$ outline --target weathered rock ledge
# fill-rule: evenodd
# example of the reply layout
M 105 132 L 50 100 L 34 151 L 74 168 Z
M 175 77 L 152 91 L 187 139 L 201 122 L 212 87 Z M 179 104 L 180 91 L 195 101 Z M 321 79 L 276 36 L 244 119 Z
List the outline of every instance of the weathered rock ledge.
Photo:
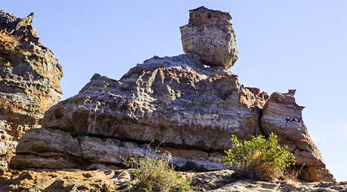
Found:
M 33 168 L 72 168 L 91 169 L 100 165 L 115 166 L 122 166 L 122 158 L 146 154 L 147 144 L 159 145 L 161 151 L 169 151 L 172 155 L 174 164 L 182 169 L 201 170 L 219 170 L 228 168 L 217 161 L 231 145 L 230 135 L 234 134 L 243 140 L 249 140 L 252 136 L 263 135 L 270 131 L 280 135 L 280 142 L 289 145 L 291 151 L 296 155 L 298 167 L 310 162 L 307 166 L 315 168 L 302 177 L 308 180 L 334 180 L 326 169 L 318 150 L 310 139 L 302 120 L 298 122 L 286 122 L 285 116 L 302 118 L 301 113 L 302 107 L 293 108 L 293 114 L 287 112 L 288 105 L 297 106 L 292 95 L 275 93 L 266 101 L 268 97 L 266 93 L 261 93 L 245 87 L 238 82 L 237 77 L 223 67 L 218 66 L 205 68 L 194 55 L 181 55 L 174 57 L 154 57 L 133 68 L 118 81 L 95 74 L 87 85 L 75 96 L 59 103 L 51 108 L 45 115 L 42 129 L 31 130 L 24 135 L 17 149 L 17 154 L 11 162 L 11 167 L 16 169 Z M 276 95 L 283 96 L 284 100 L 275 100 Z M 295 137 L 304 137 L 308 140 L 295 140 Z M 286 98 L 291 99 L 294 103 L 288 103 Z M 292 135 L 293 140 L 284 140 Z
M 258 123 L 260 117 L 259 112 L 265 101 L 265 93 L 255 95 L 238 83 L 237 77 L 227 70 L 221 67 L 206 68 L 191 55 L 179 55 L 181 56 L 160 58 L 155 57 L 133 68 L 118 81 L 107 78 L 96 74 L 86 86 L 81 90 L 79 94 L 54 106 L 46 113 L 43 124 L 43 129 L 33 130 L 25 135 L 18 146 L 17 155 L 10 164 L 14 168 L 26 168 L 30 167 L 47 168 L 58 168 L 53 166 L 76 168 L 84 168 L 93 164 L 100 164 L 119 165 L 121 161 L 118 156 L 130 156 L 141 152 L 141 144 L 152 143 L 159 146 L 164 150 L 171 151 L 177 159 L 176 165 L 189 163 L 197 169 L 212 170 L 226 168 L 218 162 L 222 151 L 231 146 L 230 135 L 237 134 L 243 139 L 250 139 L 252 135 L 258 135 L 263 133 Z

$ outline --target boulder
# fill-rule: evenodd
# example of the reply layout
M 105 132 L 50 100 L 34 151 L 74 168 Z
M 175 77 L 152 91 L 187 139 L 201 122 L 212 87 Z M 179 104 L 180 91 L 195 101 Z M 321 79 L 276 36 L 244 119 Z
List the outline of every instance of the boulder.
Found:
M 225 68 L 229 68 L 233 66 L 236 61 L 238 57 L 238 49 L 236 43 L 236 39 L 234 31 L 232 25 L 230 21 L 232 17 L 227 13 L 219 11 L 211 10 L 204 7 L 200 7 L 190 11 L 190 15 L 189 22 L 187 25 L 180 27 L 182 44 L 184 52 L 194 54 L 198 56 L 198 57 L 204 65 L 215 66 L 224 66 Z
M 295 156 L 297 166 L 304 166 L 301 177 L 308 181 L 316 181 L 321 180 L 329 181 L 333 180 L 333 177 L 328 170 L 325 169 L 325 164 L 321 155 L 318 149 L 312 140 L 304 123 L 302 115 L 303 106 L 299 106 L 295 101 L 294 94 L 295 96 L 295 90 L 289 90 L 289 92 L 284 94 L 276 92 L 272 94 L 264 106 L 262 115 L 260 121 L 261 127 L 266 135 L 273 133 L 278 136 L 279 143 L 283 146 L 288 146 L 289 151 L 293 153 Z
M 14 155 L 16 146 L 18 141 L 27 130 L 40 127 L 44 113 L 50 107 L 60 101 L 62 97 L 62 92 L 60 88 L 60 80 L 62 76 L 62 69 L 57 60 L 49 49 L 40 44 L 39 39 L 35 30 L 31 25 L 34 15 L 32 12 L 27 18 L 20 18 L 0 10 L 0 167 L 6 169 L 10 158 Z

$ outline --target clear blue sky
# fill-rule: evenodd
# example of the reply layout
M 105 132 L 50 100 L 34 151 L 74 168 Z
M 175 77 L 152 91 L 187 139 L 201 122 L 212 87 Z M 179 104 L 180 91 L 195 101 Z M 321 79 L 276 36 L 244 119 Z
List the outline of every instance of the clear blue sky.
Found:
M 26 17 L 31 11 L 36 13 L 33 24 L 37 31 L 42 43 L 53 51 L 63 68 L 64 74 L 61 84 L 65 99 L 74 95 L 87 83 L 94 73 L 99 73 L 117 80 L 132 67 L 155 55 L 162 56 L 171 56 L 183 53 L 180 38 L 179 26 L 185 25 L 188 21 L 188 10 L 202 6 L 230 13 L 233 18 L 232 22 L 236 33 L 239 50 L 239 58 L 231 71 L 239 76 L 240 82 L 246 86 L 257 87 L 271 94 L 276 91 L 285 92 L 289 89 L 297 88 L 296 98 L 299 105 L 306 106 L 303 113 L 305 123 L 313 139 L 320 149 L 327 166 L 339 181 L 347 181 L 347 87 L 347 1 L 341 0 L 299 0 L 283 1 L 273 0 L 253 1 L 221 0 L 217 1 L 187 0 L 166 1 L 162 0 L 151 1 L 113 0 L 106 1 L 70 0 L 49 1 L 39 0 L 1 0 L 1 9 L 21 17 Z

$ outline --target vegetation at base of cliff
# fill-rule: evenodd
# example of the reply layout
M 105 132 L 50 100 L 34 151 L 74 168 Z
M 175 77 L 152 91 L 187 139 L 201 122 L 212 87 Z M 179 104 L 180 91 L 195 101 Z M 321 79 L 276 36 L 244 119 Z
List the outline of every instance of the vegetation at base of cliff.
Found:
M 190 178 L 187 178 L 181 174 L 176 172 L 173 166 L 169 164 L 170 158 L 169 156 L 165 155 L 161 157 L 151 156 L 147 155 L 147 156 L 138 158 L 140 159 L 131 158 L 127 163 L 129 166 L 135 168 L 134 174 L 135 178 L 135 186 L 134 184 L 135 191 L 147 192 L 154 191 L 176 191 L 185 192 L 191 190 L 191 185 L 190 187 L 191 182 Z
M 225 151 L 226 155 L 222 158 L 223 163 L 227 165 L 236 166 L 237 168 L 236 174 L 241 177 L 250 178 L 248 179 L 264 180 L 268 181 L 283 176 L 284 170 L 290 166 L 295 164 L 295 158 L 293 154 L 287 151 L 288 147 L 286 145 L 283 149 L 278 143 L 277 136 L 271 133 L 268 139 L 263 136 L 253 137 L 253 139 L 249 141 L 245 141 L 242 143 L 240 143 L 234 134 L 231 139 L 233 143 L 232 148 Z

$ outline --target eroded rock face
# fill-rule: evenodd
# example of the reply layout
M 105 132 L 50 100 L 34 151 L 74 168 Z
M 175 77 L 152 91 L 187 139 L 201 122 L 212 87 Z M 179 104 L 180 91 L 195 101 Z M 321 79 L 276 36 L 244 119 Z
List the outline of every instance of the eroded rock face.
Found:
M 229 68 L 233 66 L 236 61 L 238 57 L 238 48 L 237 48 L 235 35 L 231 22 L 230 24 L 231 17 L 229 13 L 222 12 L 218 11 L 210 10 L 204 7 L 201 7 L 190 11 L 190 17 L 188 25 L 183 26 L 180 28 L 182 37 L 181 38 L 183 46 L 184 52 L 193 54 L 197 55 L 203 64 L 211 66 L 224 66 L 225 68 Z
M 284 94 L 276 92 L 271 95 L 270 98 L 265 105 L 263 110 L 263 114 L 260 122 L 265 134 L 275 133 L 278 136 L 279 142 L 282 146 L 286 145 L 289 147 L 289 151 L 295 155 L 297 166 L 305 166 L 302 172 L 302 177 L 306 180 L 311 181 L 326 180 L 328 181 L 333 180 L 333 176 L 328 172 L 330 171 L 324 169 L 325 165 L 320 153 L 318 149 L 312 140 L 303 121 L 302 113 L 303 107 L 298 105 L 295 101 L 294 94 L 295 96 L 295 90 L 289 90 L 289 92 Z
M 123 159 L 134 156 L 159 155 L 155 152 L 147 150 L 149 144 L 155 147 L 159 146 L 160 151 L 172 154 L 172 163 L 184 170 L 219 170 L 229 168 L 218 162 L 224 151 L 232 146 L 230 138 L 233 133 L 241 140 L 251 140 L 252 136 L 267 135 L 273 132 L 279 135 L 280 144 L 289 146 L 289 150 L 295 154 L 298 166 L 305 165 L 302 178 L 308 181 L 318 180 L 334 181 L 333 177 L 326 169 L 320 154 L 310 137 L 302 121 L 302 108 L 295 103 L 293 90 L 286 94 L 274 93 L 268 100 L 268 95 L 257 88 L 246 88 L 238 82 L 238 77 L 227 70 L 237 58 L 237 51 L 231 26 L 229 14 L 202 8 L 191 11 L 189 24 L 181 28 L 183 44 L 189 54 L 160 58 L 156 56 L 129 70 L 119 81 L 95 74 L 87 85 L 82 89 L 78 95 L 61 102 L 49 109 L 44 116 L 43 128 L 27 131 L 17 148 L 17 154 L 11 161 L 10 166 L 17 169 L 34 168 L 72 168 L 91 169 L 101 167 L 112 168 L 123 165 Z M 203 42 L 207 39 L 211 42 L 219 42 L 218 46 L 202 44 L 196 38 Z M 213 55 L 219 59 L 228 58 L 218 62 L 213 59 Z M 208 63 L 211 67 L 207 68 L 203 65 Z
M 50 107 L 60 101 L 62 97 L 62 92 L 60 88 L 60 80 L 62 76 L 62 69 L 58 62 L 54 57 L 51 51 L 39 43 L 39 39 L 35 30 L 31 24 L 34 14 L 30 14 L 27 18 L 20 18 L 2 11 L 0 11 L 0 167 L 7 169 L 7 163 L 14 153 L 17 142 L 27 130 L 40 127 L 44 113 Z
M 33 130 L 26 133 L 18 147 L 18 154 L 11 162 L 11 167 L 16 168 L 35 167 L 50 168 L 43 158 L 50 162 L 55 161 L 52 166 L 59 164 L 62 160 L 71 162 L 75 168 L 84 168 L 94 164 L 118 165 L 122 163 L 118 156 L 131 156 L 144 154 L 143 150 L 147 148 L 141 144 L 151 143 L 155 146 L 159 144 L 162 151 L 170 151 L 173 155 L 173 161 L 177 166 L 203 170 L 213 170 L 227 168 L 218 162 L 224 150 L 231 146 L 230 134 L 236 134 L 242 139 L 250 139 L 254 135 L 263 134 L 258 122 L 260 115 L 260 111 L 265 102 L 264 93 L 254 94 L 239 83 L 237 77 L 223 67 L 216 67 L 206 68 L 192 55 L 181 55 L 176 57 L 152 58 L 133 68 L 118 81 L 107 78 L 96 74 L 86 86 L 81 90 L 79 94 L 54 106 L 46 113 L 43 124 L 44 129 Z M 55 137 L 49 136 L 58 133 L 62 135 L 56 138 L 71 138 L 61 142 L 57 145 L 53 142 L 41 142 Z M 81 147 L 72 151 L 76 152 L 80 150 L 81 154 L 68 151 L 68 146 L 75 146 L 77 138 Z M 42 159 L 38 162 L 35 157 Z M 61 145 L 66 147 L 57 147 Z

